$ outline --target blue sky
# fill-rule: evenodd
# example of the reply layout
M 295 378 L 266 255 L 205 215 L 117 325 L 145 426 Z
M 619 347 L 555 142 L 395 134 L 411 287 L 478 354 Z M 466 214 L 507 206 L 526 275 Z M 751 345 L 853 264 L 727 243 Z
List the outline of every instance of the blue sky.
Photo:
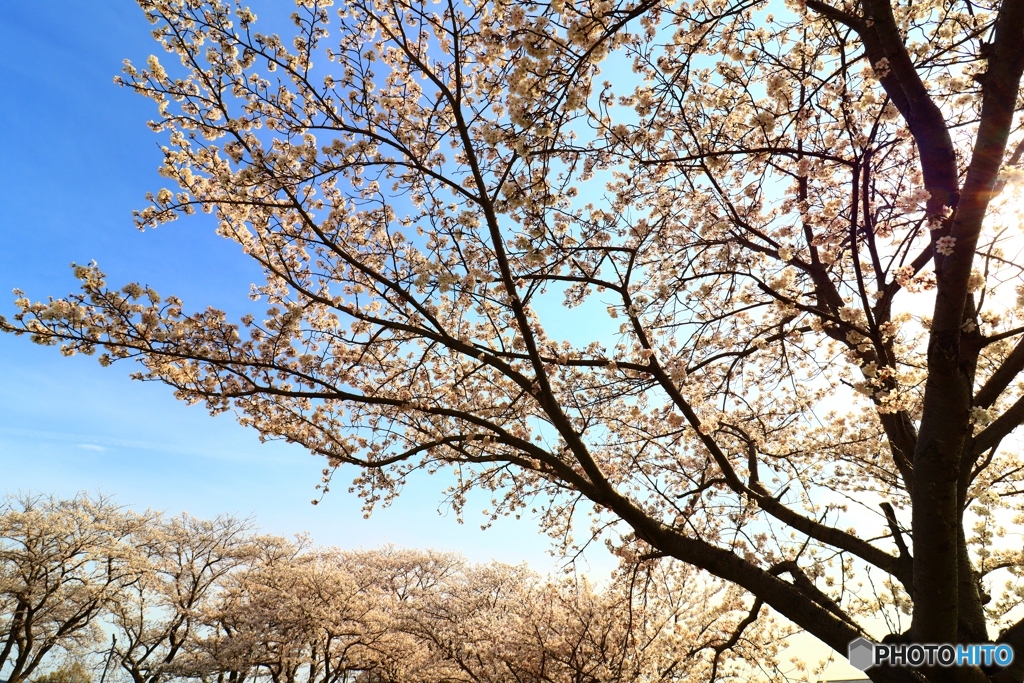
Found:
M 33 300 L 64 295 L 76 288 L 68 265 L 96 260 L 114 286 L 137 280 L 184 299 L 187 308 L 215 306 L 231 310 L 246 301 L 249 285 L 259 274 L 233 244 L 215 236 L 210 223 L 199 216 L 140 234 L 132 225 L 131 210 L 145 205 L 144 194 L 164 186 L 156 172 L 160 159 L 158 140 L 145 125 L 156 111 L 150 102 L 112 84 L 126 57 L 138 63 L 160 48 L 149 37 L 150 26 L 131 0 L 62 0 L 58 2 L 0 3 L 0 128 L 4 137 L 0 170 L 0 314 L 12 314 L 11 288 L 22 288 Z M 208 517 L 224 512 L 254 517 L 263 530 L 278 533 L 310 532 L 318 543 L 350 547 L 387 544 L 457 550 L 473 560 L 527 561 L 542 572 L 561 565 L 546 553 L 550 543 L 531 521 L 503 521 L 481 532 L 483 496 L 462 525 L 437 511 L 444 479 L 424 476 L 413 482 L 395 505 L 363 521 L 357 499 L 336 484 L 321 506 L 310 506 L 324 461 L 287 444 L 259 444 L 256 433 L 239 427 L 229 415 L 212 418 L 202 409 L 177 402 L 165 386 L 129 381 L 130 363 L 102 369 L 92 357 L 63 358 L 56 349 L 36 347 L 23 338 L 0 335 L 0 491 L 31 490 L 69 495 L 81 490 L 112 494 L 122 503 Z M 604 549 L 594 549 L 580 568 L 602 574 L 613 565 Z

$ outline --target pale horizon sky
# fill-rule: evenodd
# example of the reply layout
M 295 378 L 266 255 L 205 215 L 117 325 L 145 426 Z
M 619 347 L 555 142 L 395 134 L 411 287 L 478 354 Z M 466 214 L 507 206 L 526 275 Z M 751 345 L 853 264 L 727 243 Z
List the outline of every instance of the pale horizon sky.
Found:
M 25 339 L 0 334 L 0 492 L 34 491 L 69 496 L 79 491 L 104 492 L 125 505 L 212 517 L 223 512 L 254 519 L 263 531 L 288 535 L 308 531 L 316 543 L 350 548 L 386 545 L 458 551 L 473 561 L 527 562 L 539 572 L 557 571 L 564 563 L 548 553 L 551 543 L 532 520 L 499 520 L 488 532 L 480 529 L 490 497 L 480 494 L 460 526 L 451 512 L 439 514 L 444 477 L 417 476 L 392 507 L 363 520 L 359 500 L 347 491 L 348 478 L 340 472 L 321 505 L 311 506 L 325 462 L 292 445 L 259 443 L 256 432 L 238 426 L 229 414 L 211 418 L 201 406 L 189 407 L 175 400 L 167 386 L 129 381 L 134 364 L 123 362 L 104 370 L 92 357 L 63 358 L 57 349 L 37 347 Z M 260 275 L 234 244 L 214 235 L 209 219 L 199 215 L 142 234 L 132 226 L 131 211 L 145 206 L 144 194 L 167 183 L 158 176 L 159 140 L 145 125 L 156 114 L 154 104 L 112 83 L 126 57 L 138 63 L 159 50 L 141 11 L 129 0 L 63 0 L 59 3 L 0 3 L 0 82 L 4 83 L 0 113 L 5 140 L 0 175 L 0 315 L 14 313 L 12 288 L 22 288 L 33 300 L 65 295 L 76 288 L 68 265 L 96 260 L 114 286 L 137 280 L 184 299 L 187 308 L 222 307 L 230 311 L 248 303 L 249 283 Z M 588 551 L 578 568 L 602 579 L 615 564 L 603 546 Z

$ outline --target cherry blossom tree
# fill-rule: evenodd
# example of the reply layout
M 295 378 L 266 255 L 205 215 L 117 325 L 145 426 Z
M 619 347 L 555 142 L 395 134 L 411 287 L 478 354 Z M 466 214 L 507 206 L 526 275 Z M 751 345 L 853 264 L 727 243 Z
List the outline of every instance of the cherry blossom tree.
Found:
M 363 552 L 314 547 L 308 540 L 251 534 L 250 524 L 227 516 L 208 521 L 182 515 L 172 518 L 126 513 L 106 499 L 79 498 L 64 500 L 28 496 L 9 500 L 3 519 L 4 563 L 5 637 L 13 653 L 8 670 L 21 681 L 83 677 L 83 660 L 114 662 L 109 674 L 138 683 L 165 683 L 176 681 L 351 683 L 357 681 L 442 683 L 465 682 L 685 681 L 711 672 L 740 678 L 775 657 L 764 629 L 736 623 L 748 619 L 741 590 L 720 582 L 717 590 L 693 589 L 692 575 L 665 572 L 667 565 L 635 567 L 607 590 L 597 590 L 584 580 L 551 581 L 532 573 L 524 566 L 472 565 L 453 553 L 382 548 Z M 70 665 L 52 668 L 56 651 L 75 657 Z M 102 622 L 114 638 L 109 652 L 97 626 Z M 719 661 L 726 643 L 735 656 L 730 662 Z M 722 587 L 735 594 L 729 599 L 716 595 Z M 18 587 L 17 575 L 32 589 Z
M 230 574 L 252 559 L 254 549 L 247 523 L 228 516 L 206 521 L 185 514 L 169 519 L 154 519 L 135 533 L 133 540 L 141 555 L 138 580 L 120 590 L 107 608 L 114 630 L 114 659 L 134 683 L 161 683 L 175 676 L 176 658 L 189 650 L 206 625 L 205 616 Z
M 736 587 L 724 587 L 737 593 L 732 601 L 717 599 L 716 591 L 696 586 L 692 575 L 665 574 L 664 566 L 646 567 L 644 572 L 615 577 L 608 589 L 598 591 L 584 579 L 575 578 L 558 582 L 535 575 L 524 566 L 495 565 L 467 567 L 447 579 L 441 589 L 428 591 L 419 603 L 396 611 L 396 629 L 414 636 L 417 647 L 441 662 L 449 662 L 468 680 L 478 683 L 503 683 L 507 681 L 608 681 L 684 681 L 717 679 L 747 680 L 759 667 L 768 674 L 763 680 L 784 680 L 769 633 L 737 626 L 748 616 Z M 716 604 L 732 605 L 712 616 Z M 720 655 L 729 649 L 728 662 Z M 775 634 L 782 640 L 785 631 Z
M 139 580 L 137 555 L 131 541 L 133 534 L 147 523 L 148 517 L 123 510 L 108 498 L 80 496 L 70 500 L 37 495 L 6 496 L 0 503 L 0 671 L 10 683 L 22 683 L 35 673 L 56 652 L 75 653 L 87 651 L 97 642 L 98 622 L 119 594 Z
M 450 467 L 458 481 L 445 495 L 458 511 L 473 488 L 493 493 L 489 515 L 534 515 L 566 552 L 601 538 L 629 563 L 681 562 L 736 587 L 753 625 L 774 612 L 841 652 L 857 636 L 907 638 L 921 643 L 1005 641 L 1024 653 L 1019 551 L 1005 527 L 1019 518 L 1022 471 L 1015 450 L 1000 447 L 1024 419 L 1019 245 L 1024 1 L 754 0 L 513 2 L 298 1 L 292 38 L 261 31 L 253 10 L 217 0 L 138 0 L 171 60 L 126 65 L 122 84 L 156 101 L 168 181 L 136 218 L 145 229 L 201 209 L 265 271 L 251 294 L 270 308 L 232 323 L 222 310 L 195 310 L 140 284 L 109 288 L 98 265 L 74 266 L 82 292 L 40 303 L 17 293 L 17 313 L 0 326 L 71 354 L 99 352 L 102 364 L 133 358 L 142 364 L 137 379 L 163 381 L 182 399 L 236 414 L 265 437 L 289 440 L 326 457 L 325 492 L 338 466 L 357 467 L 354 486 L 370 508 L 395 496 L 410 472 Z M 1011 669 L 870 670 L 872 680 L 1021 681 L 1024 656 Z M 592 527 L 571 529 L 582 508 L 591 511 Z
M 253 679 L 281 683 L 303 680 L 312 683 L 343 683 L 354 680 L 357 675 L 372 668 L 375 658 L 372 654 L 387 635 L 380 618 L 382 592 L 371 582 L 360 581 L 352 569 L 351 557 L 332 549 L 311 550 L 303 543 L 293 544 L 279 540 L 265 548 L 242 573 L 232 578 L 217 605 L 207 612 L 208 635 L 199 639 L 197 652 L 204 653 L 184 673 L 195 672 L 206 678 L 213 672 L 227 672 L 230 680 Z
M 81 662 L 73 659 L 70 663 L 48 672 L 35 678 L 35 683 L 92 683 L 92 677 L 86 666 Z
M 739 599 L 710 621 L 704 611 L 716 596 L 711 592 L 685 587 L 679 576 L 666 576 L 659 568 L 598 591 L 582 580 L 548 581 L 521 566 L 471 564 L 454 554 L 387 548 L 369 551 L 344 551 L 283 545 L 231 579 L 219 605 L 205 614 L 216 633 L 197 639 L 195 651 L 202 654 L 177 671 L 183 679 L 331 683 L 355 681 L 449 683 L 456 681 L 483 683 L 605 681 L 675 681 L 706 677 L 709 668 L 740 679 L 776 654 L 763 647 L 769 639 L 755 629 L 737 632 L 733 644 L 744 656 L 715 662 L 746 611 Z

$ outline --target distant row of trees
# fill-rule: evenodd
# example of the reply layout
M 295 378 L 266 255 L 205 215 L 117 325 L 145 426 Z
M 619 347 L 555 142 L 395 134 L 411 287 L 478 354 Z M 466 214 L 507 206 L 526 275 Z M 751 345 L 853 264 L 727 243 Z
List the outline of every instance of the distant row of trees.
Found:
M 175 680 L 282 683 L 572 681 L 662 681 L 742 676 L 755 661 L 770 674 L 781 632 L 754 627 L 739 593 L 662 570 L 621 575 L 604 591 L 580 579 L 546 580 L 522 566 L 469 564 L 453 553 L 402 550 L 344 551 L 255 532 L 248 522 L 225 516 L 210 520 L 129 511 L 107 498 L 81 495 L 72 499 L 23 494 L 3 499 L 0 509 L 0 677 L 14 683 L 51 679 L 63 660 L 65 672 L 81 679 L 81 667 L 68 667 L 66 660 L 103 665 L 109 653 L 108 680 L 154 683 Z

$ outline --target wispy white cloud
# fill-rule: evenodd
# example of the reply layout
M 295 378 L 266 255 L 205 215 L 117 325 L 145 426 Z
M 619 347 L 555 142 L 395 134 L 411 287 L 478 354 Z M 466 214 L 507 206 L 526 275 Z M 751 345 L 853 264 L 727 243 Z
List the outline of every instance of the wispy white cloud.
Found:
M 294 462 L 299 449 L 295 449 L 290 453 L 285 453 L 278 450 L 271 451 L 260 449 L 258 444 L 253 448 L 230 443 L 212 447 L 204 447 L 189 443 L 170 443 L 139 439 L 114 438 L 95 434 L 73 433 L 4 427 L 0 426 L 0 436 L 5 436 L 20 440 L 74 443 L 75 447 L 98 452 L 107 452 L 126 449 L 215 459 L 228 462 L 249 462 L 258 461 L 270 463 L 281 463 Z

